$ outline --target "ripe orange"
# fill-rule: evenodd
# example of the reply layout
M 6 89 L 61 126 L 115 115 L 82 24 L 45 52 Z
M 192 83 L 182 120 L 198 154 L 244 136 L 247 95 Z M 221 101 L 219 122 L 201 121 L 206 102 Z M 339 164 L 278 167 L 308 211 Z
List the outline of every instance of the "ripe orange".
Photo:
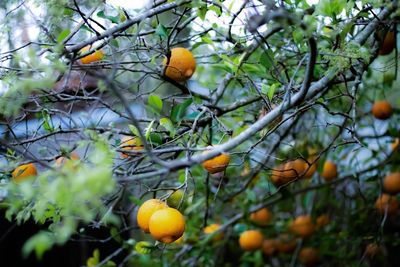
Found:
M 104 56 L 102 49 L 98 50 L 97 50 L 90 54 L 80 59 L 80 62 L 83 64 L 90 64 L 90 63 L 102 60 Z M 85 53 L 91 49 L 91 46 L 89 45 L 80 50 L 81 55 L 82 54 Z
M 296 248 L 297 244 L 296 240 L 292 238 L 287 234 L 283 234 L 278 238 L 277 243 L 277 248 L 280 253 L 292 253 Z
M 134 150 L 143 150 L 144 146 L 143 148 L 140 138 L 136 137 L 130 137 L 126 136 L 121 139 L 121 142 L 120 146 L 121 150 L 129 151 Z M 121 157 L 125 158 L 129 157 L 129 155 L 121 152 Z
M 381 249 L 379 245 L 376 243 L 370 243 L 366 246 L 365 253 L 369 258 L 373 258 L 374 257 L 379 253 Z
M 391 194 L 395 194 L 400 193 L 400 172 L 395 172 L 388 175 L 384 178 L 383 185 L 384 191 Z
M 149 231 L 153 238 L 161 242 L 166 243 L 171 243 L 180 238 L 184 234 L 185 228 L 185 220 L 183 215 L 176 209 L 167 207 L 168 208 L 161 209 L 154 212 L 150 219 L 149 224 Z
M 263 235 L 260 231 L 256 230 L 247 230 L 249 231 L 244 231 L 240 236 L 239 240 L 239 244 L 242 249 L 246 251 L 253 251 L 261 248 L 263 244 L 263 239 L 264 239 Z
M 327 214 L 323 214 L 318 217 L 317 216 L 316 225 L 317 229 L 320 229 L 324 227 L 329 224 L 330 220 L 329 216 Z
M 137 221 L 139 226 L 144 232 L 148 233 L 149 231 L 149 223 L 150 219 L 155 212 L 159 210 L 164 209 L 168 207 L 163 201 L 156 199 L 150 199 L 143 203 L 140 207 L 137 214 Z
M 57 158 L 55 162 L 58 167 L 62 166 L 63 165 L 68 161 L 71 160 L 75 161 L 76 160 L 80 160 L 80 158 L 78 154 L 74 152 L 71 152 L 69 156 L 65 157 L 61 157 Z
M 270 211 L 266 208 L 263 208 L 250 214 L 250 220 L 256 224 L 262 226 L 266 226 L 271 221 L 272 217 L 272 215 Z
M 319 260 L 319 254 L 317 249 L 310 247 L 305 247 L 301 249 L 299 253 L 299 260 L 303 265 L 308 266 L 313 266 L 317 264 Z
M 305 167 L 303 168 L 306 170 L 304 176 L 305 179 L 308 179 L 312 177 L 316 171 L 317 169 L 317 161 L 315 161 L 316 157 L 314 156 L 312 157 L 310 157 L 307 161 L 309 162 L 304 162 Z
M 188 80 L 192 76 L 195 71 L 196 67 L 196 62 L 194 56 L 188 49 L 179 47 L 171 49 L 171 55 L 165 73 L 166 76 L 177 82 L 182 82 Z M 164 58 L 163 63 L 164 67 L 167 63 L 167 58 Z
M 381 101 L 376 101 L 373 105 L 372 109 L 372 113 L 374 117 L 381 120 L 385 120 L 391 117 L 393 113 L 393 110 L 391 104 L 387 101 L 383 100 Z
M 385 36 L 380 49 L 379 51 L 379 55 L 387 55 L 391 53 L 395 48 L 396 44 L 396 37 L 394 33 L 394 31 L 388 31 L 386 35 Z
M 271 178 L 272 182 L 277 186 L 281 186 L 287 184 L 300 177 L 304 174 L 305 170 L 305 163 L 302 159 L 298 159 L 296 160 L 290 161 L 284 164 L 278 165 L 278 167 L 272 171 Z
M 211 159 L 207 160 L 202 163 L 202 165 L 208 172 L 212 174 L 224 171 L 227 167 L 230 161 L 230 157 L 229 154 L 225 153 L 223 153 Z
M 29 164 L 24 164 L 17 167 L 12 173 L 12 178 L 13 176 L 14 181 L 19 182 L 24 180 L 29 177 L 35 176 L 37 175 L 37 171 L 36 167 L 34 163 L 27 163 Z
M 277 251 L 277 248 L 278 244 L 277 240 L 273 239 L 266 239 L 263 241 L 262 250 L 264 254 L 265 255 L 269 257 L 273 256 Z
M 379 214 L 385 214 L 387 208 L 387 214 L 389 215 L 393 215 L 395 214 L 397 210 L 399 205 L 397 199 L 393 196 L 386 194 L 381 194 L 383 195 L 379 196 L 375 203 L 375 206 Z
M 311 216 L 307 215 L 303 215 L 299 216 L 291 223 L 290 228 L 291 232 L 301 237 L 305 238 L 310 236 L 314 233 L 315 229 L 315 226 L 312 221 Z
M 328 160 L 324 163 L 323 170 L 321 176 L 328 182 L 332 180 L 337 177 L 337 168 L 336 164 L 329 160 Z
M 203 232 L 206 234 L 211 234 L 218 230 L 220 227 L 220 225 L 218 224 L 211 224 L 204 228 Z M 222 232 L 217 233 L 219 234 L 214 235 L 213 239 L 214 241 L 218 241 L 223 239 L 224 235 Z

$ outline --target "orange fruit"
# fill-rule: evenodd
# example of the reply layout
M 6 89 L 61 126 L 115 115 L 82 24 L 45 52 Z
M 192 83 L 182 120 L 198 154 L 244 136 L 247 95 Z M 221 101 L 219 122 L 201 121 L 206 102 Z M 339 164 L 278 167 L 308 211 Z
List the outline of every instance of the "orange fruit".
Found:
M 397 150 L 400 144 L 400 138 L 396 138 L 392 144 L 391 142 L 391 147 L 392 151 Z
M 263 239 L 264 239 L 263 235 L 260 231 L 256 230 L 247 230 L 249 231 L 244 231 L 240 236 L 239 240 L 239 244 L 242 249 L 246 251 L 253 251 L 261 248 L 263 244 Z
M 169 59 L 168 65 L 165 71 L 165 75 L 171 79 L 177 82 L 182 82 L 187 80 L 191 78 L 191 77 L 195 71 L 196 67 L 196 61 L 192 53 L 188 49 L 179 47 L 171 49 L 171 55 Z M 167 58 L 165 57 L 163 61 L 163 66 L 167 65 Z
M 277 243 L 277 250 L 281 253 L 292 253 L 296 248 L 297 244 L 296 240 L 292 238 L 287 234 L 283 234 L 278 238 Z
M 148 233 L 149 231 L 149 223 L 150 219 L 155 212 L 159 210 L 164 209 L 168 207 L 163 201 L 156 199 L 151 199 L 146 201 L 140 206 L 140 207 L 137 214 L 137 221 L 139 226 L 144 232 Z
M 302 176 L 305 171 L 305 163 L 302 159 L 298 159 L 296 160 L 290 161 L 284 164 L 278 165 L 278 167 L 272 171 L 271 178 L 272 182 L 277 186 L 281 186 L 289 183 Z
M 388 175 L 384 178 L 383 185 L 384 191 L 391 194 L 395 194 L 400 193 L 400 172 L 395 172 Z
M 211 224 L 207 226 L 206 226 L 203 231 L 206 234 L 211 234 L 218 230 L 220 227 L 220 225 L 218 224 Z M 213 239 L 214 241 L 218 241 L 223 239 L 224 235 L 222 232 L 217 233 L 219 234 L 214 235 Z
M 225 153 L 223 153 L 211 159 L 207 160 L 202 163 L 202 165 L 208 172 L 212 174 L 224 171 L 227 167 L 230 161 L 230 157 L 229 154 Z
M 336 164 L 329 160 L 328 160 L 324 163 L 323 170 L 321 176 L 328 182 L 332 180 L 337 177 L 337 168 Z
M 304 170 L 305 168 L 304 178 L 308 179 L 312 177 L 316 171 L 317 169 L 317 161 L 315 161 L 316 157 L 312 157 L 307 160 L 309 162 L 304 162 Z
M 327 214 L 323 214 L 318 217 L 317 216 L 316 225 L 317 229 L 320 229 L 324 227 L 329 224 L 330 220 L 329 216 Z
M 291 232 L 301 237 L 305 238 L 310 236 L 314 233 L 315 229 L 315 226 L 312 221 L 311 216 L 307 215 L 303 215 L 299 216 L 291 223 L 290 228 Z
M 395 48 L 396 44 L 396 37 L 394 31 L 388 31 L 385 36 L 379 51 L 379 55 L 387 55 L 391 53 Z
M 277 240 L 273 239 L 266 239 L 263 241 L 262 250 L 264 254 L 265 255 L 269 257 L 273 256 L 277 251 L 277 248 L 278 244 Z
M 387 101 L 383 100 L 381 101 L 377 101 L 373 104 L 372 109 L 372 113 L 374 117 L 381 120 L 385 120 L 391 117 L 393 113 L 393 110 L 391 104 Z
M 65 157 L 61 156 L 62 157 L 57 158 L 55 162 L 58 167 L 62 166 L 63 165 L 69 160 L 80 160 L 80 158 L 78 154 L 74 152 L 71 152 L 69 156 Z
M 387 214 L 389 215 L 393 215 L 395 214 L 397 210 L 399 205 L 397 199 L 393 196 L 386 194 L 381 194 L 383 195 L 379 196 L 375 203 L 375 206 L 379 214 L 385 214 L 387 208 Z
M 140 138 L 136 137 L 130 137 L 126 136 L 121 139 L 120 149 L 126 151 L 139 150 L 143 150 L 144 148 L 142 145 Z M 125 158 L 129 157 L 129 155 L 125 153 L 121 152 L 121 157 Z
M 180 238 L 184 234 L 185 228 L 185 220 L 183 215 L 176 209 L 167 207 L 167 208 L 156 210 L 152 215 L 149 222 L 149 231 L 153 238 L 161 242 L 166 243 L 171 243 Z
M 80 59 L 80 62 L 83 64 L 88 64 L 102 60 L 104 56 L 102 49 L 99 49 L 88 55 Z M 85 53 L 91 49 L 91 46 L 89 45 L 80 50 L 81 55 L 82 54 Z
M 36 167 L 34 163 L 27 163 L 29 164 L 24 164 L 17 167 L 12 173 L 12 179 L 13 177 L 14 181 L 19 182 L 24 180 L 29 177 L 35 176 L 37 175 L 37 171 Z
M 366 246 L 365 253 L 369 258 L 373 258 L 374 257 L 379 253 L 381 249 L 379 245 L 376 243 L 370 243 Z
M 317 264 L 319 260 L 319 254 L 317 249 L 310 247 L 305 247 L 301 249 L 299 253 L 299 260 L 303 265 L 308 266 L 313 266 Z
M 263 208 L 250 214 L 250 220 L 256 224 L 262 226 L 266 226 L 271 221 L 272 217 L 272 215 L 270 211 L 266 208 Z

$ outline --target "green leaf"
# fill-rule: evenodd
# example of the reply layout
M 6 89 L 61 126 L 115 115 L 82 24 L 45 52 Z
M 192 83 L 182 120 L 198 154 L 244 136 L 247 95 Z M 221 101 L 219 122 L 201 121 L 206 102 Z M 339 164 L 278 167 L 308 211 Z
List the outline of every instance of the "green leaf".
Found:
M 161 24 L 158 24 L 158 25 L 155 31 L 157 35 L 159 35 L 162 39 L 166 39 L 168 36 L 168 31 L 166 27 Z
M 109 44 L 116 48 L 119 48 L 119 43 L 117 39 L 111 39 L 109 43 L 111 43 Z
M 149 124 L 147 128 L 146 127 L 145 136 L 146 140 L 148 140 L 151 132 L 152 132 L 153 124 L 154 124 L 154 120 L 152 120 Z
M 83 24 L 80 28 L 80 29 L 88 31 L 92 33 L 94 33 L 92 29 L 91 29 L 87 26 L 85 25 L 87 24 Z
M 322 0 L 320 1 L 319 1 L 316 9 L 318 14 L 329 16 L 333 18 L 334 18 L 341 13 L 343 9 L 347 6 L 347 0 Z
M 293 40 L 296 42 L 294 43 L 300 44 L 303 40 L 304 36 L 304 32 L 302 30 L 298 29 L 298 30 L 293 31 Z
M 204 43 L 208 44 L 213 45 L 213 42 L 210 38 L 206 36 L 202 36 L 201 39 Z
M 113 23 L 119 23 L 119 15 L 117 16 L 109 16 L 105 14 L 103 10 L 101 12 L 100 10 L 97 14 L 98 17 L 106 19 L 112 22 Z
M 39 259 L 41 259 L 44 253 L 52 247 L 54 243 L 54 241 L 50 233 L 43 231 L 41 231 L 35 235 L 28 239 L 28 240 L 24 245 L 22 249 L 23 256 L 26 257 L 30 255 L 32 251 L 35 251 L 36 257 Z
M 57 40 L 58 43 L 61 43 L 70 33 L 71 32 L 70 29 L 66 29 L 64 30 L 58 35 Z
M 280 85 L 277 83 L 276 83 L 271 86 L 270 87 L 267 95 L 269 99 L 269 100 L 273 100 L 272 99 L 276 90 Z
M 131 132 L 136 136 L 140 136 L 138 129 L 133 125 L 129 124 L 128 126 Z
M 167 118 L 161 118 L 160 121 L 160 125 L 166 129 L 170 133 L 170 137 L 173 138 L 175 136 L 176 130 L 171 120 Z
M 93 252 L 93 256 L 88 259 L 86 264 L 87 264 L 88 267 L 93 267 L 97 265 L 100 261 L 100 254 L 99 249 L 96 248 Z M 112 229 L 114 229 L 113 227 Z
M 197 118 L 197 116 L 201 113 L 197 111 L 196 111 L 194 112 L 193 112 L 184 117 L 184 118 L 188 119 L 192 119 L 193 120 Z
M 161 145 L 162 143 L 162 139 L 160 135 L 156 133 L 152 133 L 154 132 L 150 133 L 149 140 L 151 144 Z
M 204 44 L 203 42 L 196 42 L 191 48 L 192 51 L 196 49 L 198 47 Z
M 129 200 L 136 205 L 139 206 L 142 204 L 143 204 L 143 200 L 141 200 L 141 199 L 131 195 L 130 197 L 129 195 Z
M 171 111 L 171 120 L 174 122 L 178 122 L 185 116 L 187 108 L 190 106 L 193 100 L 191 99 L 192 98 L 188 99 L 182 103 L 174 106 Z
M 267 73 L 266 69 L 263 66 L 258 64 L 254 64 L 244 63 L 242 66 L 243 70 L 248 73 L 250 74 L 254 74 L 260 77 L 265 77 Z
M 268 94 L 268 92 L 269 86 L 266 84 L 262 84 L 261 88 L 261 92 L 266 95 Z
M 222 12 L 221 8 L 220 8 L 216 6 L 212 5 L 213 6 L 209 6 L 208 9 L 213 11 L 218 15 L 216 16 L 220 16 L 222 13 Z
M 47 111 L 47 110 L 43 109 L 41 115 L 42 113 L 43 123 L 43 128 L 47 131 L 51 133 L 52 132 L 54 132 L 54 128 L 51 124 L 51 118 Z
M 206 14 L 208 10 L 206 7 L 202 7 L 197 10 L 197 14 L 200 19 L 204 21 L 206 16 Z
M 163 107 L 163 103 L 161 99 L 156 95 L 150 95 L 148 99 L 148 103 L 154 112 L 159 114 L 160 113 L 161 113 Z
M 273 52 L 269 49 L 266 53 L 262 53 L 260 57 L 260 63 L 267 69 L 271 68 L 272 64 L 273 64 L 272 60 L 274 57 Z
M 110 230 L 110 236 L 119 243 L 121 243 L 123 241 L 120 235 L 119 231 L 116 227 L 112 227 Z

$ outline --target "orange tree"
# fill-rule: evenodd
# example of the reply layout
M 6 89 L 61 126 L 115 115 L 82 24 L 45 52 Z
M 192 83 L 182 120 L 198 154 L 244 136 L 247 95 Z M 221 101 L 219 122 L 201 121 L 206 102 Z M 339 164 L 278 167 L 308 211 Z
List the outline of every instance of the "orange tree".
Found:
M 0 7 L 5 16 L 1 33 L 0 97 L 1 129 L 0 191 L 2 216 L 21 225 L 28 220 L 45 226 L 27 240 L 21 250 L 24 256 L 34 252 L 38 258 L 71 240 L 95 243 L 97 248 L 80 263 L 90 266 L 311 266 L 396 265 L 399 233 L 398 193 L 400 186 L 398 143 L 398 114 L 399 97 L 397 73 L 397 22 L 399 11 L 396 1 L 304 1 L 203 1 L 197 0 L 149 1 L 140 8 L 119 7 L 105 1 L 4 1 Z M 93 228 L 108 229 L 108 238 L 87 237 Z M 105 254 L 102 248 L 112 239 L 120 245 L 112 254 Z

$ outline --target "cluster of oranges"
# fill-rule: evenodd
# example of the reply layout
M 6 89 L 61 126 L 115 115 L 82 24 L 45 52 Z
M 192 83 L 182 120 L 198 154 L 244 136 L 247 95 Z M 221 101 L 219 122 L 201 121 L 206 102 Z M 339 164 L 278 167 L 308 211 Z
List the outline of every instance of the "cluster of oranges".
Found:
M 397 199 L 395 195 L 400 193 L 400 172 L 389 173 L 384 179 L 383 182 L 383 189 L 384 193 L 379 196 L 375 203 L 375 206 L 379 214 L 383 214 L 387 213 L 389 215 L 394 215 L 397 211 L 399 204 Z
M 300 159 L 293 160 L 279 165 L 272 171 L 271 176 L 271 180 L 274 185 L 279 187 L 290 183 L 298 179 L 302 178 L 309 179 L 313 176 L 317 169 L 317 161 L 315 156 L 311 156 L 307 161 Z M 337 167 L 335 163 L 327 159 L 324 164 L 321 176 L 324 180 L 328 182 L 336 178 L 338 174 Z
M 293 253 L 296 249 L 297 245 L 296 239 L 287 234 L 283 234 L 276 239 L 264 239 L 262 246 L 262 250 L 264 255 L 268 257 L 272 257 L 278 253 L 287 254 Z M 303 247 L 299 252 L 299 261 L 306 266 L 313 266 L 319 262 L 319 251 L 312 247 Z
M 183 215 L 176 209 L 170 207 L 164 202 L 158 199 L 150 199 L 143 203 L 138 210 L 137 217 L 137 222 L 140 228 L 146 233 L 150 233 L 153 238 L 158 241 L 165 243 L 171 243 L 181 238 L 184 233 L 185 229 L 185 220 Z
M 252 229 L 243 232 L 239 238 L 239 246 L 245 251 L 253 251 L 261 249 L 266 257 L 271 257 L 279 253 L 285 253 L 283 254 L 292 253 L 296 249 L 297 243 L 295 237 L 304 238 L 308 238 L 317 230 L 321 229 L 329 223 L 329 219 L 328 215 L 324 214 L 317 218 L 315 224 L 310 215 L 301 215 L 294 219 L 290 224 L 289 228 L 291 235 L 285 233 L 275 239 L 265 239 L 261 231 Z M 309 266 L 316 264 L 319 260 L 319 254 L 317 249 L 310 247 L 303 247 L 299 253 L 299 259 L 304 265 Z M 271 212 L 265 207 L 250 214 L 249 220 L 251 221 L 259 226 L 266 226 L 271 222 L 272 216 Z
M 28 164 L 23 164 L 14 169 L 12 173 L 11 172 L 12 177 L 15 182 L 21 182 L 29 178 L 33 177 L 37 175 L 37 168 L 35 164 L 33 163 L 26 163 Z M 59 167 L 71 160 L 75 161 L 76 160 L 80 160 L 80 158 L 78 154 L 74 152 L 71 152 L 68 157 L 64 157 L 62 156 L 57 158 L 55 162 L 56 166 Z

